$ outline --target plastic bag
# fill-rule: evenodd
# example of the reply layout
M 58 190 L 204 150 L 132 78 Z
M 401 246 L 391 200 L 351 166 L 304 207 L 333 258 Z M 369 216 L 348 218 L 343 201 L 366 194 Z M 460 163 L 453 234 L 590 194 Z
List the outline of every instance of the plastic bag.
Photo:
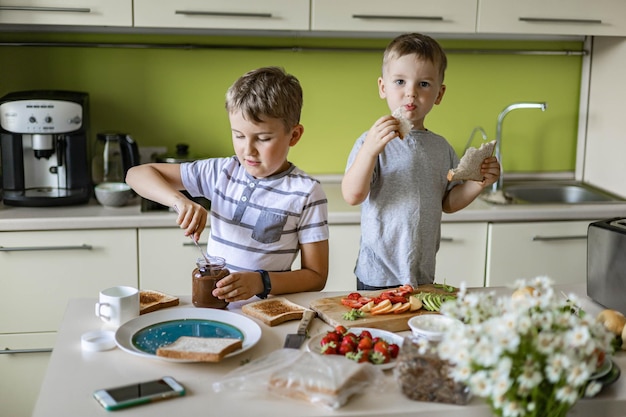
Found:
M 337 355 L 324 355 L 292 349 L 280 349 L 266 356 L 253 361 L 227 374 L 223 380 L 213 383 L 212 387 L 215 392 L 230 390 L 253 391 L 264 390 L 279 396 L 293 398 L 329 408 L 336 409 L 346 404 L 350 396 L 356 393 L 361 393 L 368 389 L 376 389 L 377 385 L 371 383 L 384 378 L 383 371 L 370 363 L 358 363 Z

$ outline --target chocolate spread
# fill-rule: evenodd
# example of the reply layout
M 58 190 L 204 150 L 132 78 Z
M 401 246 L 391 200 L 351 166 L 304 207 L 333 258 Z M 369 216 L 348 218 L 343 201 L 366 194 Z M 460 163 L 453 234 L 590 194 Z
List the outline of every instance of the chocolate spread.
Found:
M 226 308 L 229 303 L 214 296 L 212 292 L 216 287 L 216 282 L 230 274 L 229 270 L 221 265 L 208 265 L 199 263 L 197 268 L 192 273 L 192 303 L 197 307 L 222 309 Z

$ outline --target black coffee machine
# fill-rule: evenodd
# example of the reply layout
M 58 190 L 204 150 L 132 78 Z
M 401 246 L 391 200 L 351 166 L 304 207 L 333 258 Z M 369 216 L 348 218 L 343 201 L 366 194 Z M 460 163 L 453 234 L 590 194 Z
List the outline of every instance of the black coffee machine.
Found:
M 87 203 L 92 195 L 92 187 L 88 159 L 88 94 L 80 92 L 49 90 L 35 90 L 10 93 L 0 98 L 0 140 L 3 198 L 5 205 L 34 207 L 61 206 Z

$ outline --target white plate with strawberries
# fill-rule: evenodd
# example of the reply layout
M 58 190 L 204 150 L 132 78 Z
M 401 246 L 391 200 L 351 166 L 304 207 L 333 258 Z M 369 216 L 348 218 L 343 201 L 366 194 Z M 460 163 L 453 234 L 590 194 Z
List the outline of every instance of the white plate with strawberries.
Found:
M 308 351 L 321 354 L 333 354 L 342 355 L 350 360 L 354 360 L 358 362 L 369 362 L 381 367 L 384 370 L 393 368 L 396 364 L 398 353 L 402 346 L 404 340 L 402 336 L 388 331 L 372 328 L 364 328 L 352 327 L 343 331 L 336 328 L 327 332 L 312 337 L 308 342 L 306 346 Z M 350 339 L 352 334 L 356 339 L 356 344 L 349 352 L 345 346 L 342 351 L 342 346 L 346 338 Z M 335 342 L 335 347 L 326 347 L 330 341 Z M 376 346 L 376 342 L 381 340 L 386 343 Z M 370 338 L 371 344 L 362 340 Z

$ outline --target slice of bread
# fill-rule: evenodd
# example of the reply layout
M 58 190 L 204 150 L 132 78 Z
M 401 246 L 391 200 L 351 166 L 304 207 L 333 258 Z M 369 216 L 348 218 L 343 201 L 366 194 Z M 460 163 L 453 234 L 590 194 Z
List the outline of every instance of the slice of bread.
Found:
M 447 177 L 448 181 L 463 180 L 483 181 L 483 176 L 481 173 L 481 166 L 484 160 L 492 155 L 495 147 L 496 142 L 495 140 L 490 142 L 484 143 L 478 148 L 468 148 L 455 169 L 449 170 Z
M 407 119 L 404 114 L 404 110 L 402 106 L 395 110 L 391 115 L 398 120 L 399 124 L 399 131 L 397 132 L 400 139 L 404 139 L 404 138 L 411 130 L 413 126 L 410 120 Z
M 204 338 L 200 337 L 180 336 L 175 342 L 157 349 L 157 356 L 173 359 L 185 360 L 203 362 L 219 362 L 228 354 L 242 348 L 242 340 L 234 338 Z
M 250 303 L 242 306 L 242 312 L 245 314 L 258 319 L 267 325 L 271 326 L 275 326 L 286 321 L 301 319 L 305 308 L 282 297 L 273 297 L 267 299 Z
M 158 291 L 150 290 L 140 290 L 140 314 L 143 314 L 155 311 L 164 308 L 175 306 L 179 304 L 179 298 Z

